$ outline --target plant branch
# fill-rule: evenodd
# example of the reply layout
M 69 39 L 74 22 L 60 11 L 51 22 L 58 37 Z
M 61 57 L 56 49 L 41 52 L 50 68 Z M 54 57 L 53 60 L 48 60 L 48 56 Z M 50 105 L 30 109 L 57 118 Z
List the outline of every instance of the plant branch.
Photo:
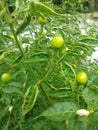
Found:
M 13 21 L 11 17 L 10 18 L 10 14 L 7 13 L 7 9 L 5 12 L 5 15 L 4 15 L 7 22 L 10 27 L 11 30 L 15 39 L 17 45 L 23 58 L 26 60 L 26 56 L 21 45 L 21 44 L 18 39 L 15 32 L 13 25 Z M 28 69 L 33 77 L 38 81 L 37 77 L 33 71 L 33 70 L 30 64 L 28 63 L 26 63 L 26 64 L 28 68 Z M 1 3 L 0 3 L 2 7 L 2 9 L 5 8 L 3 4 Z

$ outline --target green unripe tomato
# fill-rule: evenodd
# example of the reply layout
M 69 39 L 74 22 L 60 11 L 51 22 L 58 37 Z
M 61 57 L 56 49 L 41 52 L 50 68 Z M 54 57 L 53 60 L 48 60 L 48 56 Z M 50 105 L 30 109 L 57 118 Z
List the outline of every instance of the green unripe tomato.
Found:
M 81 70 L 78 74 L 77 72 L 76 79 L 79 83 L 85 84 L 88 80 L 88 77 L 86 73 L 82 71 Z
M 61 48 L 64 44 L 64 40 L 62 36 L 60 35 L 56 35 L 52 38 L 51 43 L 51 45 L 55 48 Z
M 12 78 L 11 74 L 7 73 L 3 73 L 1 76 L 1 81 L 3 81 L 5 83 L 9 83 L 12 79 Z
M 46 24 L 47 23 L 47 19 L 46 18 L 42 18 L 41 16 L 38 18 L 38 22 L 41 24 Z

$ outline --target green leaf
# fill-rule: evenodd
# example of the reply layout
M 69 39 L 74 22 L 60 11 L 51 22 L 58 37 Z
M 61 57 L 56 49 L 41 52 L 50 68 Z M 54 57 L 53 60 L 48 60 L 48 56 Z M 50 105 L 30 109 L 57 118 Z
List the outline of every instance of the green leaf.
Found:
M 78 116 L 76 120 L 74 119 L 72 119 L 68 120 L 68 127 L 67 125 L 68 130 L 89 130 L 87 129 L 86 128 L 88 117 L 83 116 L 79 116 L 79 118 Z M 93 129 L 92 128 L 92 130 L 93 130 Z
M 35 86 L 32 86 L 28 87 L 28 88 L 25 94 L 24 95 L 24 100 L 22 106 L 22 115 L 24 116 L 26 114 L 33 108 L 36 101 L 38 94 L 39 89 L 38 91 L 38 86 L 36 83 Z
M 87 121 L 88 118 L 84 116 L 80 116 L 79 118 L 78 116 L 78 119 L 75 123 L 75 129 L 78 130 L 88 130 L 86 129 Z
M 0 130 L 8 130 L 8 128 L 10 124 L 9 125 L 10 120 L 9 116 L 5 117 L 8 119 L 5 119 L 4 123 L 2 124 L 0 128 L 2 129 Z
M 20 34 L 27 26 L 29 23 L 31 19 L 31 16 L 29 14 L 24 20 L 23 22 L 19 27 L 16 32 L 16 35 Z
M 18 125 L 21 124 L 23 121 L 22 112 L 21 108 L 22 102 L 22 100 L 20 99 L 16 101 L 14 105 L 12 110 L 14 117 L 14 119 L 17 125 L 18 123 Z
M 8 106 L 2 109 L 0 107 L 0 122 L 4 116 L 5 116 L 8 111 Z
M 10 86 L 8 87 L 3 89 L 3 92 L 9 94 L 14 94 L 12 93 L 19 95 L 19 96 L 23 96 L 23 95 L 22 91 L 18 88 Z
M 70 68 L 73 73 L 76 79 L 76 74 L 74 69 L 69 63 L 65 62 L 64 62 L 69 68 L 70 66 Z
M 63 89 L 57 89 L 59 90 L 51 91 L 51 93 L 49 93 L 49 96 L 57 98 L 59 98 L 67 97 L 72 94 L 71 93 L 70 88 L 69 90 Z
M 64 101 L 66 102 L 62 102 L 56 103 L 51 107 L 47 110 L 42 113 L 41 116 L 44 116 L 51 120 L 56 121 L 62 121 L 68 119 L 69 119 L 75 116 L 77 114 L 75 114 L 78 108 L 76 104 L 74 102 L 70 101 Z
M 0 18 L 2 18 L 4 16 L 5 12 L 5 7 L 0 13 Z
M 32 0 L 29 4 L 29 8 L 33 13 L 34 14 L 35 13 L 37 15 L 43 15 L 44 14 L 46 16 L 50 16 L 48 15 L 55 16 L 59 16 L 64 17 L 67 15 L 61 14 L 56 13 L 53 9 L 48 6 L 47 5 L 47 4 L 40 2 L 39 2 L 36 0 Z
M 96 127 L 98 127 L 98 111 L 97 111 L 93 113 L 89 116 L 89 117 L 86 123 L 86 130 L 95 130 Z M 97 130 L 97 129 L 96 128 L 96 130 Z
M 88 104 L 92 104 L 93 103 L 94 104 L 98 103 L 98 90 L 91 88 L 85 88 L 83 92 L 83 97 L 86 103 Z
M 32 129 L 35 130 L 42 130 L 45 126 L 49 128 L 49 126 L 47 120 L 41 119 L 40 118 L 37 122 L 32 124 Z M 48 129 L 47 128 L 47 130 L 48 130 Z

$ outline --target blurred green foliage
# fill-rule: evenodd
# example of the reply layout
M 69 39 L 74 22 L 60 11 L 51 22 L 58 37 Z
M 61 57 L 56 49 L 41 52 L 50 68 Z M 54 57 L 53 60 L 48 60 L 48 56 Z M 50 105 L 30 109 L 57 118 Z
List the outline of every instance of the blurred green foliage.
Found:
M 98 33 L 97 24 L 90 24 L 85 21 L 80 14 L 76 15 L 66 14 L 62 14 L 58 13 L 53 10 L 53 4 L 47 3 L 42 3 L 35 0 L 29 1 L 24 1 L 16 0 L 8 1 L 0 1 L 0 67 L 0 77 L 4 72 L 9 72 L 12 76 L 12 80 L 8 83 L 3 83 L 0 79 L 0 130 L 66 130 L 89 130 L 90 127 L 93 130 L 97 129 L 98 125 L 98 79 L 98 60 L 92 60 L 90 56 L 91 56 L 95 49 L 98 45 Z M 60 34 L 64 40 L 64 45 L 62 48 L 56 49 L 51 46 L 51 40 L 56 34 Z M 76 77 L 77 72 L 82 70 L 88 75 L 88 82 L 85 84 L 81 84 L 77 82 Z M 89 111 L 89 116 L 80 116 L 75 113 L 80 109 L 85 109 Z M 39 16 L 48 19 L 45 25 L 39 23 L 38 20 Z

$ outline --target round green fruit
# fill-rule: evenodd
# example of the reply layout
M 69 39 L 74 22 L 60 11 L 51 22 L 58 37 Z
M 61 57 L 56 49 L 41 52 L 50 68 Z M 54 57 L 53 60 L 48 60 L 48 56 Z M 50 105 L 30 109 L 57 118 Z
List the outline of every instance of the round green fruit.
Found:
M 55 48 L 61 48 L 64 44 L 64 40 L 62 36 L 60 35 L 56 35 L 52 38 L 51 43 L 51 45 Z
M 76 79 L 79 83 L 85 84 L 88 80 L 88 77 L 86 73 L 82 71 L 81 70 L 78 74 L 77 72 Z
M 46 18 L 42 18 L 41 16 L 38 18 L 38 22 L 41 24 L 46 24 L 47 23 L 47 19 Z
M 5 83 L 9 83 L 12 79 L 12 78 L 11 74 L 7 73 L 3 73 L 1 76 L 1 80 Z

